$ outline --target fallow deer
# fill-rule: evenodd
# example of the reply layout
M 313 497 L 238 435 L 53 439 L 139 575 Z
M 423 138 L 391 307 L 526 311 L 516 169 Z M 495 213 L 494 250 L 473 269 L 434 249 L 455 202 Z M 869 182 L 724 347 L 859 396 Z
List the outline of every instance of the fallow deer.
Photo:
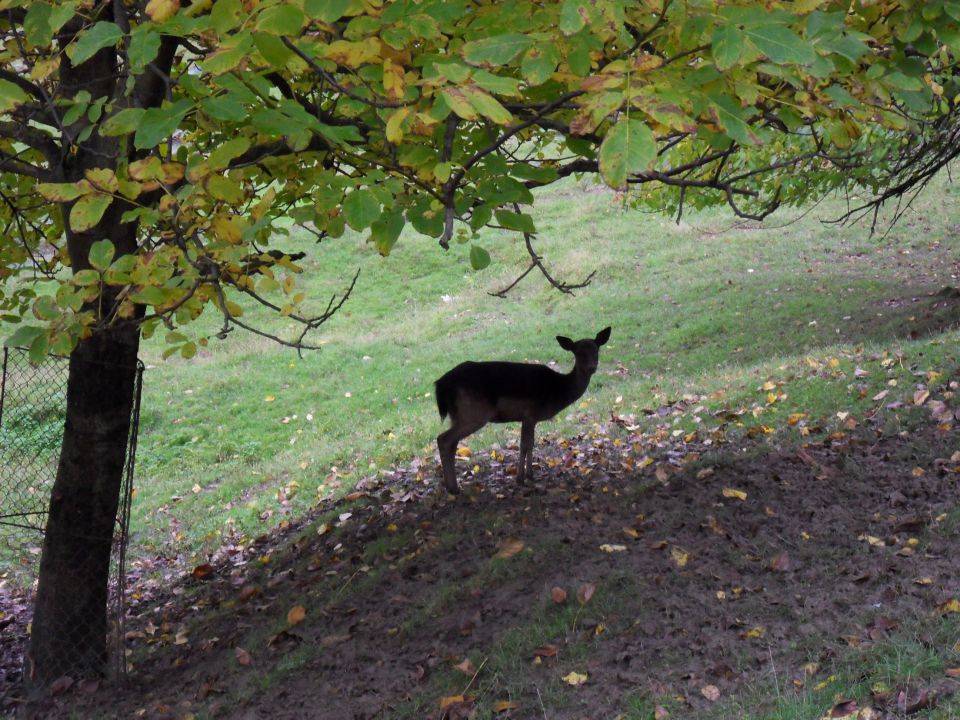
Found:
M 608 341 L 612 329 L 608 326 L 593 338 L 575 341 L 563 336 L 556 336 L 559 345 L 575 355 L 575 365 L 570 373 L 562 374 L 544 365 L 512 362 L 464 362 L 443 375 L 435 384 L 437 405 L 441 417 L 451 416 L 451 427 L 437 437 L 445 487 L 452 495 L 459 492 L 455 468 L 455 455 L 458 442 L 477 431 L 488 423 L 521 422 L 521 433 L 518 481 L 522 483 L 527 475 L 532 474 L 532 453 L 535 427 L 538 422 L 552 418 L 582 396 L 598 366 L 599 348 Z

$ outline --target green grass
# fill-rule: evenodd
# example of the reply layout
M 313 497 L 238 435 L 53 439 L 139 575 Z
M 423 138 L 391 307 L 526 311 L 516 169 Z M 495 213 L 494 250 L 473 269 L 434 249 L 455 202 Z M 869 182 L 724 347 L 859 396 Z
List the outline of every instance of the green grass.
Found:
M 571 360 L 554 342 L 553 335 L 588 336 L 611 323 L 614 335 L 601 354 L 601 370 L 582 402 L 539 430 L 564 437 L 608 419 L 610 410 L 642 420 L 642 411 L 691 395 L 683 410 L 658 421 L 679 432 L 718 427 L 711 414 L 724 409 L 742 414 L 726 431 L 778 429 L 777 441 L 804 428 L 827 431 L 838 428 L 837 412 L 849 412 L 857 419 L 895 399 L 908 400 L 924 371 L 948 372 L 957 366 L 956 332 L 933 332 L 960 320 L 951 306 L 925 316 L 928 294 L 953 283 L 957 253 L 948 231 L 959 216 L 955 187 L 940 183 L 920 199 L 914 213 L 884 237 L 870 237 L 866 227 L 823 225 L 812 214 L 768 231 L 737 224 L 724 213 L 700 213 L 681 222 L 619 208 L 608 193 L 570 184 L 543 194 L 535 212 L 542 237 L 537 246 L 555 277 L 573 281 L 596 269 L 595 281 L 575 297 L 560 294 L 539 277 L 529 276 L 505 300 L 489 296 L 525 268 L 525 251 L 507 234 L 490 232 L 482 239 L 495 264 L 481 273 L 470 270 L 465 245 L 443 252 L 432 239 L 405 235 L 389 258 L 380 258 L 358 235 L 320 243 L 295 234 L 278 246 L 311 251 L 299 280 L 320 309 L 361 268 L 358 285 L 344 309 L 311 337 L 323 349 L 300 356 L 263 338 L 236 333 L 190 360 L 161 360 L 162 342 L 145 342 L 146 373 L 133 519 L 134 541 L 151 552 L 170 542 L 199 558 L 217 544 L 224 530 L 255 535 L 313 506 L 319 497 L 349 489 L 360 478 L 398 462 L 423 456 L 432 475 L 435 436 L 442 428 L 432 394 L 432 381 L 460 360 L 489 358 L 555 362 L 565 371 Z M 517 427 L 491 425 L 467 441 L 475 449 L 517 441 Z M 248 306 L 247 320 L 290 338 L 297 331 L 292 323 Z M 217 330 L 218 318 L 203 317 L 194 330 L 203 335 Z M 838 201 L 823 203 L 817 213 L 828 218 L 842 207 Z M 805 413 L 796 428 L 781 430 L 793 413 Z M 767 383 L 775 383 L 777 398 L 769 403 Z M 884 401 L 871 399 L 886 388 Z

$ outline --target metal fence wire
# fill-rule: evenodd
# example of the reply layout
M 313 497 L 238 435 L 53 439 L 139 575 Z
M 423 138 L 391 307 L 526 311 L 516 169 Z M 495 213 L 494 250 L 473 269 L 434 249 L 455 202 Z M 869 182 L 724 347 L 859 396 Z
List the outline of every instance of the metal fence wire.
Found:
M 50 495 L 56 475 L 64 427 L 69 362 L 67 358 L 49 357 L 39 364 L 31 363 L 25 349 L 4 347 L 2 373 L 0 377 L 0 588 L 5 600 L 12 598 L 23 606 L 32 607 Z M 112 544 L 108 605 L 112 643 L 107 669 L 116 681 L 124 679 L 126 667 L 123 640 L 125 558 L 141 393 L 143 364 L 138 361 L 127 456 L 113 538 L 104 540 Z M 103 637 L 92 636 L 93 629 L 80 626 L 72 638 L 64 638 L 64 654 L 90 658 L 91 652 L 103 649 Z M 21 617 L 4 627 L 0 645 L 20 644 L 18 656 L 25 651 L 28 618 Z M 0 697 L 10 693 L 21 678 L 9 667 L 0 668 Z M 0 647 L 0 660 L 6 660 L 16 648 Z M 88 559 L 77 557 L 78 568 Z

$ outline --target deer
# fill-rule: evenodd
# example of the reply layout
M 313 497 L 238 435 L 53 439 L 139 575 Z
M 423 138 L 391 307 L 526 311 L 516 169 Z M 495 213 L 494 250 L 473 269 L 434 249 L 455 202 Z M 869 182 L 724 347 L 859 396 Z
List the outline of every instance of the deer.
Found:
M 441 419 L 449 415 L 452 425 L 437 437 L 444 486 L 450 494 L 457 495 L 460 489 L 456 478 L 455 457 L 457 444 L 489 423 L 521 422 L 520 454 L 517 475 L 518 483 L 523 484 L 527 476 L 532 476 L 532 455 L 536 423 L 552 418 L 583 396 L 598 365 L 599 349 L 610 338 L 611 328 L 607 327 L 591 338 L 574 341 L 564 336 L 555 336 L 561 348 L 574 353 L 575 365 L 569 373 L 563 374 L 541 364 L 495 361 L 466 361 L 453 368 L 435 382 L 435 396 Z

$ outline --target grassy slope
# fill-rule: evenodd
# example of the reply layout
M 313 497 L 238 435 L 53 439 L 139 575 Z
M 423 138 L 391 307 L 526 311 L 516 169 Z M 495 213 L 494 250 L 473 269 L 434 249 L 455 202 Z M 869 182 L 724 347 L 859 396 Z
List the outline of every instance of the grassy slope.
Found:
M 555 276 L 573 281 L 596 269 L 594 283 L 574 297 L 559 294 L 538 277 L 527 277 L 506 300 L 489 296 L 525 267 L 524 251 L 508 236 L 493 233 L 483 239 L 495 262 L 486 272 L 470 271 L 465 245 L 444 253 L 429 239 L 405 236 L 388 259 L 382 259 L 356 235 L 325 242 L 306 263 L 301 281 L 319 304 L 346 286 L 355 268 L 363 269 L 356 290 L 344 309 L 314 336 L 324 349 L 303 356 L 259 338 L 236 334 L 191 361 L 160 360 L 161 343 L 147 342 L 144 356 L 150 367 L 146 376 L 134 518 L 135 540 L 149 548 L 171 541 L 199 559 L 225 528 L 254 535 L 311 506 L 315 500 L 389 464 L 420 455 L 432 463 L 434 438 L 441 428 L 432 395 L 432 381 L 460 360 L 490 358 L 556 362 L 565 370 L 571 359 L 552 340 L 557 333 L 582 338 L 611 323 L 614 336 L 601 356 L 601 370 L 577 412 L 540 427 L 561 437 L 614 410 L 630 416 L 691 394 L 703 400 L 702 408 L 763 408 L 748 424 L 777 427 L 790 412 L 807 412 L 806 423 L 828 427 L 835 411 L 866 412 L 874 395 L 902 368 L 901 396 L 913 385 L 907 370 L 939 370 L 956 365 L 955 334 L 934 338 L 929 332 L 957 318 L 951 307 L 925 315 L 931 292 L 958 282 L 956 238 L 959 187 L 942 184 L 929 191 L 887 238 L 870 237 L 866 226 L 839 228 L 816 220 L 839 212 L 840 202 L 826 203 L 797 222 L 763 230 L 733 222 L 725 213 L 702 213 L 681 222 L 619 209 L 609 193 L 571 184 L 543 195 L 536 211 L 542 238 L 538 247 Z M 853 382 L 852 370 L 883 352 L 902 351 L 907 360 Z M 491 426 L 468 441 L 477 449 L 515 441 L 519 432 L 513 426 Z M 709 427 L 704 410 L 675 417 L 678 428 Z M 253 310 L 251 316 L 273 331 L 293 333 L 292 325 Z M 776 381 L 786 396 L 769 406 L 762 383 Z M 311 244 L 296 235 L 280 246 L 293 248 Z

